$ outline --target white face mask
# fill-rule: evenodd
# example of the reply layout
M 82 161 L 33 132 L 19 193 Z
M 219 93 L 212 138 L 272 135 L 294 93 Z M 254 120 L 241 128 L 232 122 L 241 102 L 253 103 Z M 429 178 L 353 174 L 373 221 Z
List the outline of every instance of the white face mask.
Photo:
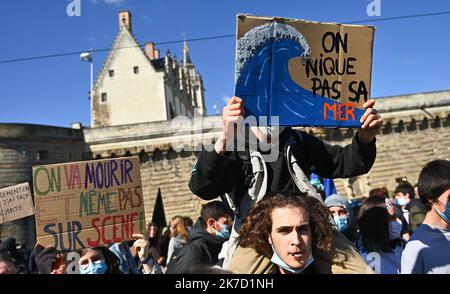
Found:
M 311 253 L 310 254 L 307 260 L 305 265 L 301 268 L 299 269 L 295 269 L 291 267 L 280 258 L 274 249 L 272 244 L 273 257 L 272 255 L 271 262 L 277 265 L 285 270 L 291 272 L 289 273 L 293 273 L 298 274 L 302 272 L 310 265 L 314 262 L 314 259 Z
M 409 201 L 404 197 L 400 197 L 402 198 L 396 198 L 398 205 L 403 207 L 407 205 Z

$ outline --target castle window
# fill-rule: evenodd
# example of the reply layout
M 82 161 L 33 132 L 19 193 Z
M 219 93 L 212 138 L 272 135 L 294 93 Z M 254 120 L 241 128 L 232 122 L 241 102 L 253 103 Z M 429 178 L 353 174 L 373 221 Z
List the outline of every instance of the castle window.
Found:
M 109 77 L 114 77 L 115 72 L 113 71 L 115 70 L 109 70 Z
M 102 93 L 101 96 L 101 102 L 107 102 L 107 93 Z
M 133 68 L 134 74 L 139 74 L 139 68 L 140 67 L 136 66 Z

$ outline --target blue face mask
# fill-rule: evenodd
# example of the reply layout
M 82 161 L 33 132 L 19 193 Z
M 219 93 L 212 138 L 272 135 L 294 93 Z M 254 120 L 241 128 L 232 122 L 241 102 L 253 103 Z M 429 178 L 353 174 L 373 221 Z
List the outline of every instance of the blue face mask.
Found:
M 334 216 L 334 220 L 336 224 L 338 230 L 341 232 L 345 231 L 348 227 L 348 217 L 346 217 Z
M 80 274 L 103 274 L 106 272 L 107 268 L 107 266 L 104 260 L 98 260 L 100 261 L 96 261 L 93 263 L 89 263 L 89 265 L 85 268 L 81 268 L 80 266 Z
M 439 210 L 433 203 L 433 206 L 437 214 L 448 224 L 450 224 L 450 201 L 448 202 L 447 203 L 444 212 L 439 211 Z
M 222 240 L 225 241 L 229 239 L 230 235 L 230 233 L 228 229 L 228 226 L 224 224 L 222 224 L 220 225 L 222 229 L 220 231 L 216 231 L 216 236 Z
M 313 263 L 314 259 L 312 255 L 313 254 L 310 254 L 305 265 L 301 268 L 300 269 L 296 269 L 291 267 L 282 260 L 277 254 L 273 248 L 273 245 L 272 247 L 273 255 L 271 259 L 271 262 L 282 268 L 287 271 L 294 274 L 298 274 L 302 272 L 312 263 Z
M 403 197 L 401 198 L 395 198 L 394 200 L 394 204 L 395 204 L 402 207 L 408 204 L 408 201 Z

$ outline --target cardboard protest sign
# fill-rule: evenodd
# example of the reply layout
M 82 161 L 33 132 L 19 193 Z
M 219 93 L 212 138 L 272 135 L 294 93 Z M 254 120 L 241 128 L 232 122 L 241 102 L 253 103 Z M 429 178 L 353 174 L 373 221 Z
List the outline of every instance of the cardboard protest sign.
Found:
M 235 95 L 243 99 L 246 116 L 267 117 L 274 116 L 278 116 L 280 126 L 317 126 L 340 127 L 358 127 L 362 124 L 359 121 L 364 112 L 362 106 L 370 97 L 372 56 L 374 28 L 367 26 L 312 22 L 302 20 L 238 15 L 237 20 Z
M 145 217 L 140 172 L 140 166 L 138 157 L 121 158 L 38 166 L 33 167 L 34 194 L 35 198 L 37 242 L 45 246 L 53 246 L 64 251 L 69 251 L 87 247 L 93 247 L 131 240 L 133 234 L 143 232 L 145 225 Z
M 31 192 L 28 183 L 23 183 L 17 185 L 1 189 L 0 190 L 0 224 L 3 223 L 8 222 L 29 216 L 34 214 L 33 202 Z

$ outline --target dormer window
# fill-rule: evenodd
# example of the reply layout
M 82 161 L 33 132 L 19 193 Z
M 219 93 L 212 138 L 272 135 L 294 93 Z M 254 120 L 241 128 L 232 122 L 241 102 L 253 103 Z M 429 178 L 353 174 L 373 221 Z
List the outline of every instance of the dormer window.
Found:
M 140 67 L 136 66 L 133 68 L 134 74 L 139 74 L 139 68 Z
M 109 70 L 109 77 L 112 77 L 110 78 L 114 77 L 115 73 L 114 70 Z

